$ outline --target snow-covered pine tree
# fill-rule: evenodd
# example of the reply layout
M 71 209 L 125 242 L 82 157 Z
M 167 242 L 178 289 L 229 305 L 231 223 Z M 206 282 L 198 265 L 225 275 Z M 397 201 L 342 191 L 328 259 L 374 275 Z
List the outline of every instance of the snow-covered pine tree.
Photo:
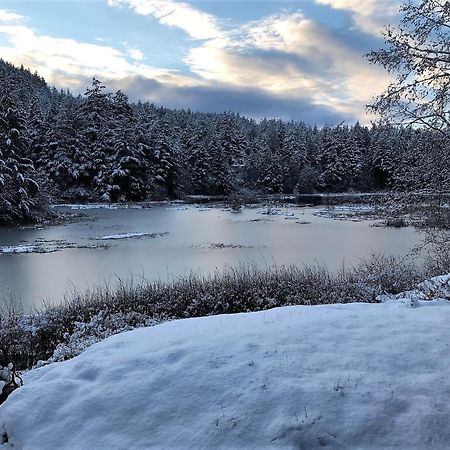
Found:
M 231 172 L 228 152 L 223 149 L 219 135 L 216 130 L 210 130 L 212 131 L 208 139 L 208 152 L 211 157 L 211 165 L 212 175 L 211 186 L 212 194 L 228 195 L 235 191 L 236 188 L 235 183 L 235 178 Z
M 281 147 L 281 159 L 283 182 L 283 193 L 293 193 L 294 189 L 298 182 L 301 171 L 303 170 L 307 162 L 306 157 L 306 143 L 300 134 L 300 128 L 293 123 L 287 125 Z
M 283 176 L 279 146 L 279 141 L 274 128 L 269 128 L 268 134 L 263 134 L 262 138 L 259 142 L 260 150 L 261 154 L 260 165 L 259 185 L 267 192 L 273 194 L 282 192 Z
M 376 187 L 384 189 L 390 186 L 397 166 L 399 165 L 398 150 L 396 144 L 398 141 L 397 132 L 394 128 L 386 126 L 378 126 L 374 125 L 371 131 L 372 139 L 371 137 L 370 152 L 372 156 L 371 169 L 372 175 L 374 179 Z
M 17 101 L 14 97 L 14 91 L 7 84 L 6 76 L 0 72 L 0 84 L 4 87 L 0 97 L 0 224 L 37 220 L 41 206 L 37 197 L 39 190 L 38 184 L 33 177 L 34 168 L 32 161 L 26 157 L 28 149 L 28 143 L 25 137 L 24 127 L 25 121 L 24 112 L 19 109 Z
M 325 127 L 321 132 L 319 163 L 320 167 L 319 186 L 322 190 L 329 191 L 345 191 L 356 185 L 356 181 L 360 174 L 361 165 L 360 161 L 361 155 L 360 148 L 351 141 L 349 131 L 347 127 L 339 126 L 334 128 Z
M 210 186 L 211 178 L 213 176 L 211 168 L 211 161 L 207 146 L 208 142 L 208 130 L 206 124 L 201 123 L 192 128 L 191 128 L 189 140 L 187 140 L 185 149 L 188 163 L 188 169 L 190 173 L 190 180 L 192 188 L 192 192 L 195 194 L 208 194 Z
M 165 116 L 157 121 L 155 126 L 152 131 L 151 141 L 153 174 L 154 184 L 158 186 L 164 190 L 166 195 L 173 198 L 177 196 L 179 174 L 178 147 L 171 131 L 171 125 Z
M 245 162 L 248 152 L 248 142 L 245 135 L 239 126 L 240 118 L 232 113 L 226 113 L 221 115 L 218 125 L 218 138 L 222 154 L 227 160 L 229 176 L 233 178 L 233 191 L 240 182 L 240 178 L 245 166 Z M 224 160 L 221 164 L 225 164 Z
M 353 181 L 353 187 L 362 191 L 370 191 L 374 187 L 371 175 L 371 165 L 370 142 L 370 133 L 367 127 L 362 126 L 358 121 L 350 131 L 350 135 L 349 138 L 353 146 L 357 148 L 356 155 L 358 155 L 358 160 L 359 168 L 357 176 Z
M 144 149 L 139 145 L 134 133 L 135 125 L 135 120 L 132 108 L 129 104 L 127 96 L 119 89 L 112 98 L 112 121 L 111 140 L 112 154 L 108 165 L 105 170 L 104 175 L 107 188 L 106 193 L 111 201 L 126 200 L 138 201 L 144 199 L 148 193 L 145 178 L 145 170 L 146 164 L 144 158 Z
M 85 95 L 85 100 L 81 104 L 79 110 L 79 117 L 82 128 L 82 143 L 87 152 L 80 155 L 83 159 L 81 165 L 84 173 L 88 173 L 88 187 L 93 190 L 96 196 L 105 201 L 111 201 L 111 193 L 115 188 L 110 182 L 109 174 L 113 152 L 111 142 L 111 132 L 112 108 L 110 95 L 103 92 L 106 87 L 97 79 L 93 77 L 92 86 L 87 88 Z

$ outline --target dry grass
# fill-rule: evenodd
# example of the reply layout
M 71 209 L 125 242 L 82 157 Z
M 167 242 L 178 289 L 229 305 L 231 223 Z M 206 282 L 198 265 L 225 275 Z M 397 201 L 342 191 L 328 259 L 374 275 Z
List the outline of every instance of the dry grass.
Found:
M 33 367 L 41 360 L 49 359 L 57 348 L 73 341 L 74 334 L 85 340 L 87 331 L 92 335 L 104 337 L 123 330 L 172 319 L 263 310 L 279 306 L 359 302 L 374 302 L 378 294 L 386 292 L 396 293 L 413 288 L 425 276 L 424 269 L 419 269 L 411 260 L 377 255 L 355 267 L 332 273 L 322 266 L 299 267 L 295 266 L 259 268 L 251 264 L 206 276 L 192 275 L 169 282 L 157 282 L 137 281 L 119 282 L 116 286 L 106 285 L 83 292 L 71 292 L 61 305 L 45 308 L 32 314 L 23 314 L 18 302 L 11 298 L 5 299 L 0 318 L 0 364 L 4 365 L 12 361 L 20 369 Z M 436 273 L 427 272 L 426 276 L 438 274 L 442 268 L 439 262 L 432 268 Z

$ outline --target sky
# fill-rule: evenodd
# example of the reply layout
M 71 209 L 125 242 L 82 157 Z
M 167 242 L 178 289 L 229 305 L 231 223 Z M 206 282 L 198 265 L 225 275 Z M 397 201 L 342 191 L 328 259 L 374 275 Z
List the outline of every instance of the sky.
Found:
M 399 0 L 204 0 L 200 1 L 180 0 L 0 0 L 0 57 L 17 65 L 21 64 L 44 77 L 49 83 L 59 88 L 69 88 L 74 94 L 83 93 L 94 75 L 112 90 L 122 89 L 132 101 L 149 101 L 162 106 L 212 112 L 233 111 L 252 118 L 274 117 L 286 120 L 301 120 L 316 125 L 361 122 L 367 123 L 374 118 L 367 115 L 364 107 L 387 86 L 390 76 L 380 67 L 370 65 L 363 55 L 384 45 L 380 33 L 385 25 L 398 21 Z

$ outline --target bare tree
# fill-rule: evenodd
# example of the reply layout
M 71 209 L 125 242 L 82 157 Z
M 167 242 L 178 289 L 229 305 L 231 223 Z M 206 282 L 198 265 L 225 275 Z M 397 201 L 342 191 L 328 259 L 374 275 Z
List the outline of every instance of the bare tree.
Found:
M 370 62 L 383 65 L 390 73 L 396 74 L 396 78 L 369 108 L 391 122 L 412 125 L 419 125 L 448 134 L 450 122 L 450 2 L 442 0 L 423 0 L 419 1 L 408 1 L 401 7 L 402 19 L 398 27 L 388 26 L 383 34 L 388 48 L 371 52 L 368 56 Z
M 438 222 L 445 228 L 449 227 L 449 208 L 441 209 L 448 201 L 450 189 L 450 0 L 408 0 L 401 7 L 402 18 L 398 26 L 388 26 L 383 33 L 386 45 L 383 49 L 371 52 L 367 57 L 372 64 L 380 64 L 395 77 L 386 90 L 376 98 L 373 104 L 368 106 L 371 111 L 380 114 L 382 121 L 415 129 L 420 128 L 425 130 L 423 141 L 419 148 L 410 148 L 408 158 L 420 158 L 420 164 L 414 166 L 419 169 L 400 177 L 398 189 L 402 191 L 409 191 L 415 193 L 415 201 L 424 201 L 424 196 L 418 198 L 419 193 L 434 197 L 434 206 L 438 206 Z M 424 184 L 424 177 L 428 178 L 428 182 Z M 405 184 L 405 177 L 409 178 Z

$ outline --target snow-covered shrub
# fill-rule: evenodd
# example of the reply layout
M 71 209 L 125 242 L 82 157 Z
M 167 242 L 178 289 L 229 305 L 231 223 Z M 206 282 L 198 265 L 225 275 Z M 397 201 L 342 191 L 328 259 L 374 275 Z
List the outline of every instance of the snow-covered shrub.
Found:
M 450 272 L 450 224 L 448 229 L 428 229 L 423 232 L 423 238 L 421 246 L 417 249 L 419 253 L 424 254 L 425 258 L 424 266 L 428 277 L 435 275 L 438 273 L 446 273 Z
M 46 361 L 39 361 L 36 366 L 41 366 L 46 363 L 61 361 L 75 357 L 91 345 L 112 335 L 144 326 L 150 326 L 154 325 L 158 322 L 135 312 L 130 312 L 123 314 L 117 313 L 111 314 L 104 310 L 96 314 L 92 318 L 88 323 L 80 322 L 75 322 L 75 327 L 72 333 L 66 333 L 64 337 L 65 341 L 58 344 L 52 356 Z
M 396 295 L 386 296 L 390 299 L 397 299 L 405 301 L 408 307 L 414 307 L 418 305 L 419 300 L 430 300 L 441 299 L 450 301 L 450 272 L 449 274 L 438 276 L 421 282 L 412 290 L 402 292 Z M 380 298 L 380 300 L 386 300 L 386 298 Z
M 0 404 L 4 402 L 11 392 L 23 384 L 22 379 L 19 374 L 15 371 L 14 366 L 11 362 L 7 366 L 3 367 L 0 366 Z
M 377 295 L 386 292 L 395 294 L 409 289 L 422 280 L 424 275 L 422 270 L 409 258 L 400 258 L 392 256 L 387 256 L 380 254 L 375 254 L 370 259 L 362 261 L 360 265 L 355 268 L 355 276 L 363 285 L 373 288 Z
M 20 309 L 10 308 L 0 313 L 0 365 L 5 365 L 12 361 L 19 369 L 33 367 L 40 361 L 59 361 L 73 357 L 90 345 L 115 333 L 174 319 L 264 310 L 279 306 L 292 305 L 309 305 L 356 302 L 379 302 L 381 293 L 393 295 L 413 289 L 425 277 L 423 272 L 409 260 L 377 255 L 353 268 L 334 273 L 321 266 L 300 267 L 292 266 L 261 269 L 250 264 L 205 276 L 193 275 L 166 283 L 160 281 L 123 284 L 114 287 L 107 285 L 82 293 L 74 292 L 63 304 L 32 314 L 21 314 Z M 420 299 L 435 297 L 437 291 L 445 299 L 446 283 L 438 285 L 436 279 L 430 288 L 428 283 L 422 285 Z

